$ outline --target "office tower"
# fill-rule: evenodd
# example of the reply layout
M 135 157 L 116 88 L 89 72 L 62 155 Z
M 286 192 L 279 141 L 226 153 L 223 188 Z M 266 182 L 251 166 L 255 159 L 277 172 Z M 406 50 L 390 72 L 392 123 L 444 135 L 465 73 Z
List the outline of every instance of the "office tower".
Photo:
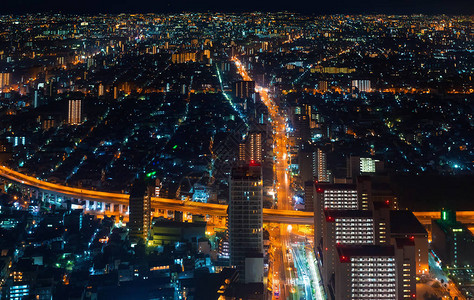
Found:
M 321 149 L 319 148 L 314 152 L 313 153 L 313 173 L 315 177 L 318 182 L 330 182 L 329 173 L 327 167 L 327 156 L 325 152 Z
M 133 185 L 130 192 L 129 205 L 129 227 L 130 237 L 134 239 L 146 239 L 148 235 L 148 231 L 150 227 L 151 211 L 151 195 L 148 190 L 144 180 L 136 180 Z
M 11 73 L 0 73 L 0 93 L 2 93 L 3 92 L 5 88 L 7 88 L 10 84 Z
M 428 250 L 429 245 L 428 242 L 428 234 L 424 226 L 419 221 L 411 211 L 403 210 L 392 210 L 390 213 L 390 234 L 392 241 L 397 238 L 409 238 L 413 240 L 415 245 L 415 252 L 416 274 L 420 275 L 429 273 L 428 258 L 429 253 Z M 436 249 L 436 244 L 432 243 L 432 247 Z
M 251 132 L 249 135 L 249 141 L 248 139 L 249 147 L 249 157 L 250 161 L 260 163 L 262 162 L 262 133 L 258 132 Z
M 398 299 L 397 294 L 397 269 L 395 259 L 395 252 L 393 246 L 370 245 L 360 245 L 358 246 L 341 246 L 337 247 L 337 251 L 338 259 L 335 260 L 335 287 L 333 299 L 382 299 L 393 300 Z
M 316 192 L 314 210 L 315 242 L 315 246 L 318 246 L 322 243 L 323 229 L 325 219 L 324 212 L 326 210 L 356 210 L 360 207 L 358 202 L 356 186 L 349 184 L 339 184 L 319 183 L 319 182 L 315 184 Z
M 466 225 L 456 220 L 456 211 L 443 210 L 441 213 L 441 219 L 436 220 L 432 220 L 432 240 L 431 247 L 445 265 L 456 268 L 470 267 L 474 265 L 474 256 L 472 255 L 474 247 L 474 238 L 472 232 L 468 229 Z
M 261 166 L 258 164 L 251 164 L 233 168 L 231 172 L 228 223 L 231 264 L 237 268 L 239 272 L 241 282 L 250 283 L 249 279 L 245 277 L 246 271 L 246 258 L 255 258 L 263 253 L 263 219 L 262 215 L 263 207 L 263 197 L 262 174 Z M 263 273 L 263 259 L 260 267 L 255 267 L 255 260 L 248 261 L 247 268 L 257 269 Z
M 358 79 L 360 80 L 352 80 L 351 83 L 351 90 L 356 90 L 359 92 L 370 92 L 371 90 L 371 84 L 370 80 L 362 80 Z
M 252 98 L 255 94 L 255 81 L 238 81 L 234 83 L 234 94 L 236 98 L 243 98 L 241 99 Z
M 371 211 L 353 210 L 324 210 L 325 219 L 323 223 L 323 240 L 321 246 L 322 251 L 320 257 L 320 261 L 322 265 L 322 278 L 329 293 L 333 292 L 335 288 L 334 283 L 335 261 L 337 257 L 337 251 L 336 246 L 370 244 L 374 244 L 375 240 L 374 227 L 374 220 Z
M 81 123 L 82 121 L 82 100 L 69 100 L 68 105 L 68 124 L 72 125 L 76 125 Z

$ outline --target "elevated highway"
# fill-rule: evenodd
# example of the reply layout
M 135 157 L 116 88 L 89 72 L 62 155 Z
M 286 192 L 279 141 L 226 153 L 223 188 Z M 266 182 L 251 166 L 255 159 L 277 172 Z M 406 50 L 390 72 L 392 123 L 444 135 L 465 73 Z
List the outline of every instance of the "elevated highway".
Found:
M 88 202 L 97 202 L 116 205 L 128 206 L 129 202 L 129 194 L 104 192 L 93 190 L 70 187 L 54 183 L 47 182 L 18 172 L 4 166 L 0 166 L 0 177 L 6 180 L 38 191 L 44 193 L 52 194 L 61 197 L 75 199 Z M 180 211 L 193 214 L 197 214 L 210 215 L 220 217 L 227 217 L 227 205 L 195 202 L 155 197 L 152 197 L 151 202 L 152 209 L 157 209 L 175 211 Z M 313 213 L 309 212 L 287 210 L 263 209 L 264 222 L 300 224 L 313 224 Z
M 52 194 L 63 197 L 75 199 L 83 201 L 91 201 L 117 205 L 128 206 L 129 194 L 104 192 L 86 189 L 76 188 L 48 182 L 18 172 L 4 166 L 0 166 L 0 178 L 36 190 L 40 192 Z M 227 205 L 177 200 L 164 198 L 152 197 L 151 202 L 152 209 L 157 209 L 175 211 L 180 211 L 195 214 L 210 215 L 220 217 L 227 217 Z M 314 221 L 312 212 L 308 212 L 278 209 L 263 209 L 264 222 L 268 222 L 292 224 L 304 224 L 313 225 Z M 431 219 L 440 219 L 440 212 L 414 212 L 415 215 L 423 225 L 427 225 L 431 224 Z M 458 221 L 470 225 L 474 225 L 474 211 L 457 211 L 457 217 Z

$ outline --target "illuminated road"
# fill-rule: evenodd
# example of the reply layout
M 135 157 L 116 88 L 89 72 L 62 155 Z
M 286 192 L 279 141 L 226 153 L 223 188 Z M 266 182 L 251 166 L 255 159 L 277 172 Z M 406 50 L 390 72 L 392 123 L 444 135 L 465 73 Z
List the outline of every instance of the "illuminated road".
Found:
M 0 166 L 0 177 L 4 178 L 10 181 L 46 192 L 76 199 L 98 201 L 108 203 L 128 205 L 129 194 L 103 192 L 92 190 L 82 189 L 69 187 L 40 180 L 34 177 L 25 175 L 10 169 L 4 166 Z M 227 205 L 204 203 L 152 197 L 152 208 L 189 212 L 195 214 L 205 214 L 219 216 L 227 216 Z M 263 209 L 264 221 L 273 223 L 302 224 L 313 225 L 314 220 L 312 212 L 308 212 L 279 209 Z M 440 212 L 414 212 L 414 214 L 421 223 L 425 225 L 431 224 L 431 219 L 440 219 Z M 474 211 L 456 211 L 458 221 L 465 224 L 474 224 Z
M 312 243 L 313 245 L 313 238 L 311 234 L 309 237 L 304 233 L 293 231 L 290 237 L 291 241 L 292 251 L 299 278 L 300 285 L 304 287 L 305 295 L 305 299 L 325 300 L 324 291 L 319 271 L 316 269 L 318 265 L 315 258 Z
M 276 191 L 278 202 L 278 208 L 287 210 L 292 209 L 291 200 L 289 165 L 290 156 L 287 148 L 288 146 L 288 139 L 286 133 L 286 121 L 278 107 L 270 98 L 268 89 L 257 85 L 255 89 L 259 94 L 262 101 L 267 106 L 272 123 L 274 135 L 273 137 L 274 143 L 273 142 L 274 149 L 273 149 L 276 186 Z M 241 62 L 235 57 L 231 60 L 233 60 L 242 78 L 247 81 L 251 81 L 252 79 L 248 74 Z
M 273 132 L 273 150 L 275 183 L 274 183 L 277 199 L 277 208 L 290 211 L 294 210 L 291 202 L 292 195 L 290 187 L 291 182 L 289 164 L 290 158 L 288 150 L 289 143 L 288 142 L 286 121 L 284 115 L 276 104 L 269 95 L 269 89 L 256 85 L 255 89 L 259 94 L 260 98 L 267 108 L 272 122 Z M 273 276 L 280 284 L 279 288 L 282 299 L 294 298 L 297 297 L 298 292 L 294 285 L 291 268 L 290 259 L 291 254 L 286 251 L 289 247 L 289 234 L 285 225 L 280 225 L 280 237 L 281 245 L 274 254 L 274 270 L 280 270 L 280 274 L 273 274 Z M 232 58 L 237 68 L 239 73 L 244 80 L 248 81 L 252 80 L 242 63 L 235 57 Z
M 65 197 L 70 197 L 75 199 L 96 201 L 115 204 L 128 205 L 129 201 L 129 194 L 112 193 L 83 189 L 69 187 L 40 180 L 36 178 L 19 173 L 1 165 L 0 167 L 0 177 L 33 188 L 49 193 L 56 194 Z M 227 215 L 227 205 L 186 201 L 171 199 L 152 197 L 151 205 L 153 209 L 158 209 L 174 211 L 181 211 L 190 213 L 226 217 Z M 273 209 L 263 209 L 264 221 L 274 223 L 301 224 L 313 224 L 313 214 L 309 212 L 281 210 Z
M 453 300 L 457 296 L 459 300 L 463 300 L 466 299 L 462 294 L 457 287 L 446 275 L 439 264 L 436 262 L 431 252 L 428 256 L 430 269 L 430 274 L 433 279 L 438 281 L 440 286 L 441 286 L 444 291 L 445 294 L 449 294 L 450 295 Z M 445 288 L 444 284 L 448 284 Z
M 294 260 L 294 265 L 297 270 L 298 278 L 297 282 L 303 287 L 304 293 L 304 298 L 308 300 L 316 299 L 313 293 L 312 287 L 309 275 L 310 275 L 309 266 L 308 266 L 304 249 L 304 246 L 297 244 L 293 243 L 291 246 L 291 252 L 293 256 Z

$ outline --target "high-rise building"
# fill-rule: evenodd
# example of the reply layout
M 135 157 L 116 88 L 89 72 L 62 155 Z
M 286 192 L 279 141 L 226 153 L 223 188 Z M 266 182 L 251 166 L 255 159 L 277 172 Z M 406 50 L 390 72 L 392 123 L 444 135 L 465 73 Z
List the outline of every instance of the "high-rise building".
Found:
M 410 238 L 397 238 L 394 242 L 395 257 L 397 269 L 397 290 L 398 299 L 412 299 L 416 297 L 416 261 L 415 251 L 416 251 L 414 239 Z
M 374 221 L 371 211 L 353 210 L 324 210 L 325 220 L 323 223 L 323 240 L 321 246 L 322 251 L 320 257 L 320 262 L 322 265 L 322 278 L 329 293 L 334 290 L 334 283 L 335 261 L 337 258 L 337 251 L 336 246 L 353 245 L 374 244 L 375 240 L 374 229 Z
M 321 149 L 319 148 L 314 152 L 313 153 L 313 174 L 318 182 L 330 182 L 330 178 L 329 173 L 327 167 L 327 156 L 325 152 Z
M 246 162 L 247 160 L 247 158 L 246 143 L 244 142 L 240 143 L 239 144 L 239 161 L 242 162 Z
M 312 181 L 316 178 L 315 174 L 315 170 L 313 156 L 313 149 L 312 149 L 307 145 L 303 145 L 303 146 L 298 153 L 297 157 L 298 159 L 298 163 L 299 175 L 301 179 L 302 182 Z
M 232 168 L 230 184 L 230 197 L 228 219 L 228 224 L 231 264 L 237 268 L 239 272 L 241 282 L 249 283 L 248 278 L 246 278 L 246 258 L 255 258 L 263 253 L 263 195 L 262 172 L 260 164 L 252 164 Z M 247 261 L 253 264 L 247 268 L 263 270 L 263 259 L 261 266 L 255 266 L 256 260 L 252 259 Z
M 259 163 L 263 162 L 262 142 L 263 136 L 262 132 L 256 131 L 251 131 L 244 142 L 239 144 L 239 161 L 242 162 L 247 163 L 251 162 L 255 163 Z
M 261 163 L 262 161 L 262 133 L 258 132 L 251 132 L 249 135 L 249 155 L 250 161 Z
M 68 124 L 72 125 L 76 125 L 81 123 L 82 121 L 82 100 L 69 100 L 68 105 Z
M 310 119 L 310 115 L 304 114 L 297 114 L 299 115 L 295 115 L 294 122 L 295 129 L 296 133 L 296 137 L 299 141 L 301 143 L 308 142 L 311 138 L 311 134 L 310 125 L 311 121 Z
M 368 245 L 360 245 L 358 246 L 337 246 L 338 259 L 335 260 L 335 287 L 332 299 L 351 299 L 355 300 L 362 299 L 385 299 L 390 300 L 401 299 L 397 297 L 397 268 L 395 258 L 394 246 Z
M 415 247 L 415 254 L 416 274 L 420 275 L 429 273 L 428 257 L 429 253 L 428 249 L 429 245 L 428 240 L 428 232 L 411 211 L 403 210 L 392 210 L 390 213 L 390 236 L 392 240 L 399 238 L 408 238 L 413 240 Z M 431 246 L 436 249 L 436 243 Z
M 4 90 L 6 88 L 10 85 L 11 75 L 11 73 L 0 73 L 0 92 L 1 94 Z
M 314 210 L 314 222 L 315 228 L 314 232 L 315 236 L 315 246 L 319 247 L 322 242 L 323 230 L 325 219 L 324 210 L 356 210 L 360 208 L 358 200 L 356 186 L 351 184 L 335 184 L 321 183 L 317 182 L 315 186 L 316 190 Z
M 444 210 L 441 213 L 441 219 L 436 220 L 432 220 L 432 241 L 431 245 L 433 250 L 445 265 L 456 268 L 469 267 L 474 265 L 474 257 L 472 253 L 474 246 L 474 236 L 467 227 L 467 226 L 456 220 L 456 211 Z
M 144 180 L 137 180 L 133 185 L 130 192 L 129 205 L 129 227 L 130 237 L 136 239 L 147 239 L 148 231 L 150 227 L 151 219 L 151 196 L 154 191 L 147 188 Z
M 248 98 L 252 98 L 255 94 L 255 81 L 238 81 L 234 83 L 234 93 L 235 97 L 244 99 Z

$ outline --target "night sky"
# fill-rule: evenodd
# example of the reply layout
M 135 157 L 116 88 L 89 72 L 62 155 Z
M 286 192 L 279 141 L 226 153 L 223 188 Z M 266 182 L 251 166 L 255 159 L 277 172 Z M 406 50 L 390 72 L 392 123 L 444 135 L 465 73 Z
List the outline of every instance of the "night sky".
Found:
M 260 11 L 279 11 L 284 10 L 312 14 L 332 14 L 339 13 L 368 14 L 372 13 L 403 14 L 423 13 L 428 14 L 453 14 L 474 15 L 474 0 L 314 0 L 310 1 L 298 0 L 241 0 L 237 1 L 227 0 L 177 0 L 173 1 L 169 0 L 162 1 L 158 0 L 0 0 L 0 14 L 14 13 L 19 14 L 36 12 L 90 13 L 149 12 L 159 13 L 189 11 L 220 11 L 227 12 Z

